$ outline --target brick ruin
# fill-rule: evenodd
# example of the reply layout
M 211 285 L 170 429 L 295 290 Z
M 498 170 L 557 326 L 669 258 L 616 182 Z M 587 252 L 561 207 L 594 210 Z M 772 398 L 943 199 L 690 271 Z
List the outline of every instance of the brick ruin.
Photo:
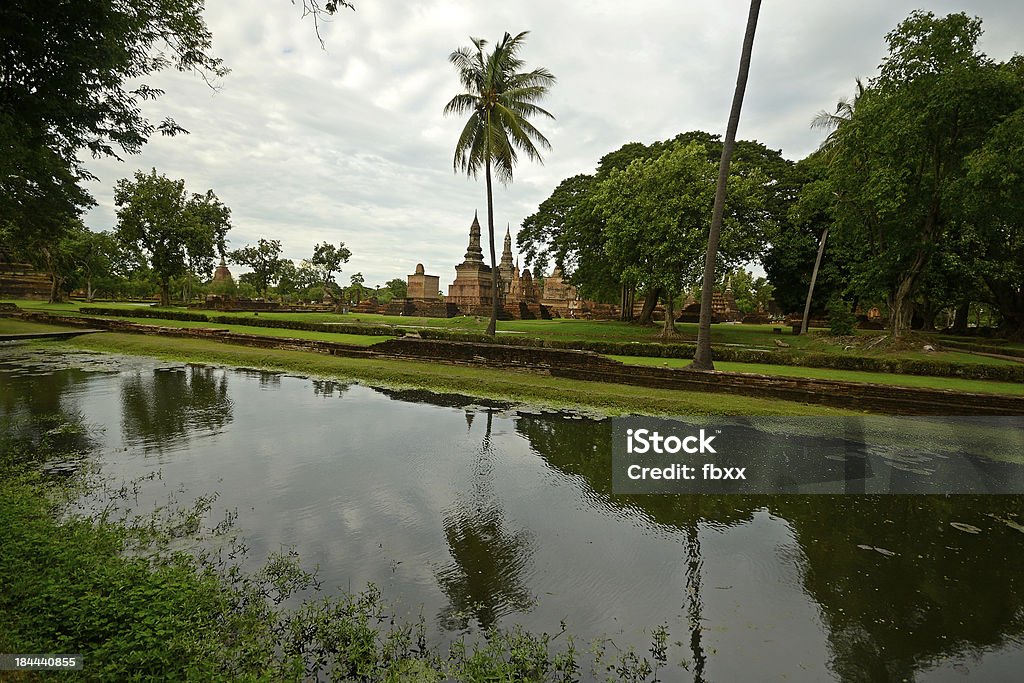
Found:
M 38 272 L 31 264 L 15 261 L 10 253 L 0 249 L 0 297 L 20 299 L 48 300 L 51 293 L 51 279 L 47 274 Z

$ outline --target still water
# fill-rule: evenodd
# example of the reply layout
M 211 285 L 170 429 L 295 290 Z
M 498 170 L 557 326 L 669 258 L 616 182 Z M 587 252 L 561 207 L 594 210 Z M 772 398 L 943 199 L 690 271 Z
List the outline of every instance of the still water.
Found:
M 496 625 L 556 633 L 562 620 L 581 641 L 604 636 L 644 652 L 654 626 L 669 625 L 670 661 L 690 660 L 690 671 L 675 670 L 668 680 L 1019 681 L 1024 664 L 1024 496 L 616 496 L 611 493 L 611 420 L 474 403 L 466 399 L 378 390 L 352 384 L 231 369 L 165 363 L 146 359 L 48 351 L 44 345 L 0 347 L 0 415 L 11 416 L 65 414 L 94 428 L 95 456 L 106 476 L 127 481 L 159 470 L 138 492 L 139 509 L 217 492 L 214 514 L 238 510 L 236 528 L 246 541 L 253 568 L 272 552 L 294 547 L 307 567 L 317 566 L 324 589 L 360 590 L 372 581 L 404 617 L 424 616 L 437 642 Z

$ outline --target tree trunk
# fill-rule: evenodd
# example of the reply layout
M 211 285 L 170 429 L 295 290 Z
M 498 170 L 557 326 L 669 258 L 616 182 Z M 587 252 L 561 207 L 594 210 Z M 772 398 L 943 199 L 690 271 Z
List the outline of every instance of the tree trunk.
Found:
M 1016 340 L 1024 339 L 1024 288 L 1002 281 L 998 281 L 986 278 L 986 283 L 994 298 L 994 303 L 1002 318 L 1000 328 L 1001 332 L 1010 338 Z
M 662 341 L 669 341 L 679 338 L 679 332 L 675 325 L 674 294 L 670 291 L 666 291 L 665 296 L 665 317 L 663 329 L 661 335 Z
M 696 352 L 691 368 L 699 370 L 714 370 L 711 352 L 712 295 L 715 284 L 715 264 L 723 219 L 727 181 L 750 65 L 752 49 L 760 6 L 760 0 L 751 0 L 734 95 L 722 151 L 711 226 L 709 232 L 702 287 L 700 318 Z
M 170 306 L 169 281 L 165 279 L 160 281 L 160 304 L 162 307 L 166 307 Z
M 620 321 L 631 322 L 634 318 L 633 311 L 635 296 L 635 287 L 623 284 L 621 289 L 620 306 Z
M 92 285 L 91 277 L 87 277 L 86 283 L 87 285 L 87 300 L 91 303 L 93 302 L 94 296 Z
M 954 320 L 951 331 L 957 334 L 966 334 L 968 327 L 968 323 L 970 308 L 970 301 L 962 303 L 955 308 Z
M 487 336 L 494 336 L 496 332 L 496 326 L 498 311 L 498 275 L 495 246 L 494 221 L 493 213 L 492 184 L 490 157 L 488 156 L 486 163 L 486 182 L 487 200 L 489 245 L 491 262 L 492 304 L 491 315 L 486 332 Z
M 801 325 L 801 334 L 807 334 L 811 304 L 816 281 L 823 255 L 829 229 L 826 227 L 822 234 L 820 242 L 819 248 L 814 266 L 806 300 L 804 312 Z
M 926 254 L 922 251 L 918 251 L 909 267 L 898 276 L 896 287 L 889 295 L 890 320 L 889 324 L 890 330 L 894 338 L 898 338 L 911 329 L 911 320 L 913 313 L 913 306 L 910 299 L 915 287 L 917 279 L 926 260 Z
M 646 292 L 643 306 L 639 317 L 636 324 L 643 325 L 651 325 L 653 312 L 663 289 L 659 287 L 651 287 Z

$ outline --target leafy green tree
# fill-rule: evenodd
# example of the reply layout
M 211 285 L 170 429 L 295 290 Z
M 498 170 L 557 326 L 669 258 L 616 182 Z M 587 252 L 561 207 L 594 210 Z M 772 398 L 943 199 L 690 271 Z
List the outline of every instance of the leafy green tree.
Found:
M 189 232 L 190 236 L 185 245 L 186 253 L 186 287 L 182 297 L 187 301 L 191 298 L 192 282 L 199 280 L 209 280 L 212 276 L 216 256 L 225 256 L 226 252 L 225 242 L 227 233 L 231 227 L 230 218 L 231 211 L 216 196 L 211 189 L 204 194 L 193 194 L 185 209 L 185 218 L 190 224 Z
M 401 299 L 407 297 L 407 283 L 404 279 L 396 278 L 385 283 L 385 288 L 390 291 L 393 298 Z
M 281 248 L 281 240 L 268 240 L 260 238 L 256 245 L 249 245 L 231 252 L 228 256 L 232 262 L 251 268 L 251 274 L 244 282 L 251 283 L 259 297 L 266 298 L 269 287 L 279 280 L 287 260 L 280 258 Z
M 70 248 L 75 265 L 76 285 L 84 287 L 87 299 L 91 302 L 95 295 L 94 286 L 99 279 L 108 278 L 113 274 L 118 250 L 117 238 L 112 231 L 96 232 L 88 230 L 72 232 Z
M 361 272 L 357 272 L 350 277 L 350 286 L 349 290 L 350 294 L 350 300 L 353 300 L 356 304 L 360 303 L 364 289 L 363 285 L 365 280 Z
M 152 169 L 151 173 L 135 172 L 133 180 L 123 179 L 117 183 L 114 197 L 118 215 L 117 237 L 123 244 L 132 246 L 148 260 L 159 284 L 161 305 L 170 305 L 170 283 L 172 279 L 183 276 L 193 268 L 208 262 L 207 270 L 211 269 L 214 250 L 223 248 L 226 233 L 230 226 L 228 209 L 221 204 L 212 191 L 188 198 L 183 180 L 172 180 Z
M 981 21 L 958 12 L 939 19 L 933 13 L 917 11 L 886 36 L 890 48 L 877 77 L 868 80 L 849 119 L 837 129 L 829 174 L 837 198 L 835 239 L 847 252 L 861 255 L 850 284 L 855 293 L 868 297 L 881 287 L 887 299 L 890 329 L 895 337 L 910 329 L 914 301 L 934 256 L 946 247 L 960 211 L 956 190 L 968 171 L 967 159 L 984 145 L 994 127 L 1020 105 L 1021 85 L 1011 73 L 975 49 L 981 30 Z
M 725 282 L 718 283 L 721 288 L 731 287 L 738 310 L 745 314 L 766 310 L 773 297 L 774 290 L 771 284 L 763 277 L 754 277 L 752 272 L 742 268 L 731 272 Z
M 318 274 L 317 284 L 332 296 L 336 298 L 335 294 L 340 289 L 334 278 L 335 274 L 340 275 L 342 265 L 348 262 L 351 256 L 351 252 L 342 241 L 336 246 L 327 242 L 315 245 L 313 256 L 308 262 L 309 266 Z
M 677 143 L 656 160 L 634 160 L 624 171 L 613 171 L 607 179 L 599 183 L 596 200 L 605 221 L 605 255 L 622 274 L 625 283 L 643 288 L 655 288 L 665 291 L 666 314 L 664 336 L 675 335 L 673 302 L 676 296 L 700 278 L 707 231 L 712 219 L 716 165 L 709 160 L 706 148 L 697 141 L 686 144 Z M 735 177 L 732 182 L 729 206 L 721 241 L 723 267 L 733 267 L 749 260 L 762 249 L 768 227 L 764 220 L 767 177 L 754 169 L 748 175 Z
M 1024 339 L 1024 106 L 1021 106 L 991 130 L 985 143 L 967 158 L 967 174 L 959 192 L 957 204 L 962 210 L 962 230 L 971 236 L 971 249 L 958 249 L 958 255 L 971 254 L 975 257 L 963 271 L 978 273 L 1002 319 L 1003 331 L 1012 338 Z M 1024 85 L 1024 58 L 1017 57 L 1007 66 L 1016 72 Z
M 0 7 L 0 138 L 0 221 L 18 225 L 17 245 L 54 243 L 60 233 L 92 200 L 80 181 L 93 178 L 84 168 L 79 155 L 112 156 L 137 153 L 154 132 L 171 135 L 184 131 L 171 118 L 154 125 L 143 114 L 141 105 L 164 94 L 146 83 L 150 76 L 167 68 L 196 72 L 213 79 L 227 73 L 220 60 L 210 55 L 211 36 L 202 17 L 202 0 L 90 2 L 36 2 L 32 0 L 13 0 Z
M 490 53 L 485 53 L 487 42 L 482 39 L 471 38 L 474 47 L 463 47 L 451 53 L 449 60 L 457 69 L 464 92 L 453 97 L 444 108 L 444 114 L 470 114 L 456 144 L 453 167 L 475 178 L 483 169 L 486 183 L 492 282 L 492 311 L 486 334 L 495 335 L 498 306 L 498 274 L 495 247 L 492 184 L 492 171 L 504 185 L 511 182 L 519 151 L 532 160 L 542 160 L 538 147 L 551 148 L 547 138 L 529 121 L 529 117 L 540 115 L 553 119 L 553 115 L 534 103 L 546 94 L 556 78 L 546 69 L 540 68 L 527 72 L 520 71 L 524 63 L 518 56 L 528 32 L 522 32 L 513 37 L 507 32 Z
M 775 299 L 783 311 L 789 313 L 802 312 L 805 303 L 822 233 L 834 224 L 835 198 L 832 185 L 828 179 L 827 155 L 819 150 L 792 166 L 791 179 L 797 191 L 794 199 L 779 216 L 778 228 L 762 258 L 762 264 L 773 288 Z M 821 315 L 825 309 L 825 303 L 835 294 L 843 294 L 850 278 L 849 268 L 862 257 L 857 252 L 839 252 L 834 240 L 827 243 L 823 261 L 815 283 L 811 312 Z
M 713 370 L 711 350 L 711 310 L 720 232 L 722 228 L 729 172 L 749 69 L 753 44 L 760 7 L 760 0 L 751 0 L 741 55 L 739 71 L 722 151 L 712 218 L 707 240 L 707 247 L 702 281 L 701 306 L 697 345 L 693 362 L 690 367 L 697 370 Z

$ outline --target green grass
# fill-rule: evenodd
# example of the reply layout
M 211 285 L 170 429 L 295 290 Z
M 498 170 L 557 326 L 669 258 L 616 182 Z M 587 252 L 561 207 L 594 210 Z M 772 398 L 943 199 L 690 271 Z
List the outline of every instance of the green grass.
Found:
M 339 333 L 329 333 L 312 331 L 248 326 L 241 324 L 219 324 L 188 321 L 180 321 L 144 318 L 116 318 L 104 316 L 97 316 L 105 319 L 118 320 L 129 320 L 135 323 L 178 328 L 203 328 L 222 329 L 238 333 L 272 337 L 304 339 L 334 342 L 362 346 L 368 346 L 394 338 L 386 336 L 362 335 Z
M 44 332 L 67 331 L 75 328 L 71 327 L 67 327 L 24 321 L 19 319 L 5 318 L 0 317 L 0 334 L 19 334 Z
M 564 408 L 584 409 L 605 414 L 737 415 L 835 415 L 853 412 L 773 399 L 648 388 L 564 379 L 526 372 L 457 366 L 434 363 L 388 359 L 347 358 L 307 352 L 260 349 L 231 345 L 214 341 L 141 335 L 102 333 L 76 338 L 65 345 L 98 351 L 148 355 L 180 361 L 231 365 L 312 375 L 355 379 L 370 385 L 419 388 L 437 392 Z
M 1024 384 L 996 381 L 908 375 L 777 365 L 715 361 L 715 368 L 722 371 L 759 374 L 772 376 L 834 380 L 947 390 L 961 392 L 1024 395 Z M 690 363 L 689 359 L 657 358 L 613 355 L 608 357 L 626 364 L 659 367 L 687 367 Z
M 782 334 L 774 334 L 775 325 L 720 324 L 712 326 L 712 342 L 717 345 L 732 345 L 752 348 L 775 349 L 776 340 L 783 340 L 795 353 L 818 352 L 841 355 L 938 361 L 996 366 L 1017 365 L 1017 361 L 993 358 L 964 351 L 943 351 L 928 353 L 918 350 L 847 349 L 828 340 L 824 330 L 813 330 L 809 335 L 792 335 L 788 327 L 781 327 Z M 618 321 L 556 320 L 499 321 L 497 328 L 500 335 L 532 337 L 552 341 L 590 341 L 654 343 L 660 341 L 661 324 L 645 327 Z M 485 331 L 487 320 L 479 317 L 435 318 L 388 316 L 372 314 L 294 313 L 259 312 L 260 318 L 266 320 L 289 320 L 306 322 L 387 325 L 406 329 L 431 328 L 457 332 L 481 334 Z M 60 314 L 77 314 L 80 303 L 49 304 L 37 301 L 16 301 L 21 308 Z M 272 328 L 259 328 L 258 334 L 314 339 L 338 340 L 333 336 L 320 333 L 282 330 L 274 332 Z M 237 318 L 240 326 L 253 318 L 253 313 L 237 313 L 189 309 L 193 313 Z M 677 325 L 681 333 L 678 343 L 694 343 L 697 333 L 697 324 L 681 323 Z M 140 323 L 203 327 L 203 323 L 176 323 L 144 318 L 128 318 Z M 133 304 L 98 302 L 96 306 L 132 310 L 140 308 Z M 861 338 L 881 337 L 888 334 L 884 331 L 862 330 L 856 333 Z M 148 308 L 152 310 L 185 311 L 183 307 Z M 251 328 L 237 331 L 254 333 Z M 940 344 L 941 340 L 936 334 L 935 343 Z M 977 341 L 967 338 L 954 338 L 966 341 Z

